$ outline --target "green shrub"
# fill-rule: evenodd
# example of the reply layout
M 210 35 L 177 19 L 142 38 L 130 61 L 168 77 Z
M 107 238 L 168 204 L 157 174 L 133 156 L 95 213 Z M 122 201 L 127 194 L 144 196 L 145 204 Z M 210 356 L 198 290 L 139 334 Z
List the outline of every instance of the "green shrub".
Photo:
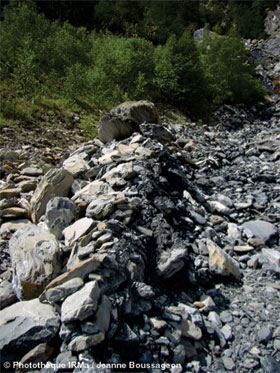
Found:
M 207 95 L 203 73 L 199 58 L 199 54 L 194 41 L 189 33 L 185 32 L 178 40 L 174 35 L 169 38 L 165 45 L 157 47 L 155 53 L 155 80 L 162 97 L 175 102 L 183 103 L 192 113 L 197 113 L 203 109 L 203 104 L 205 104 L 205 98 Z
M 125 100 L 132 99 L 140 99 L 147 98 L 151 96 L 152 83 L 154 71 L 153 60 L 153 44 L 141 38 L 132 38 L 118 37 L 108 34 L 97 36 L 95 33 L 92 37 L 92 49 L 91 51 L 92 65 L 88 72 L 87 77 L 94 100 L 98 104 L 105 104 L 105 106 L 110 106 Z
M 264 95 L 264 91 L 259 80 L 255 76 L 254 66 L 249 62 L 248 53 L 241 38 L 236 35 L 231 33 L 228 37 L 222 37 L 218 35 L 207 38 L 201 48 L 201 59 L 205 75 L 211 92 L 214 105 L 219 105 L 222 103 L 227 102 L 232 104 L 243 103 L 249 104 L 262 99 Z
M 3 12 L 3 16 L 4 20 L 1 23 L 0 43 L 1 47 L 0 51 L 1 71 L 1 75 L 5 75 L 10 73 L 17 67 L 19 62 L 15 55 L 16 55 L 26 48 L 26 44 L 28 43 L 29 50 L 32 49 L 32 55 L 37 57 L 40 53 L 42 40 L 44 40 L 49 33 L 49 21 L 47 21 L 43 15 L 37 13 L 35 5 L 31 2 L 18 2 L 12 1 L 9 5 L 4 7 Z

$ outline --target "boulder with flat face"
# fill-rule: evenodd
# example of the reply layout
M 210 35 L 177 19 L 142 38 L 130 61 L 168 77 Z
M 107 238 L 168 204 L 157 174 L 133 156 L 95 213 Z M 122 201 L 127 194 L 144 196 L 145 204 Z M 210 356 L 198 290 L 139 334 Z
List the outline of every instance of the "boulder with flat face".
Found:
M 59 244 L 54 235 L 46 231 L 42 228 L 28 223 L 27 225 L 13 234 L 9 242 L 9 248 L 12 262 L 13 272 L 13 281 L 16 294 L 19 299 L 31 299 L 40 295 L 46 285 L 55 277 L 60 273 L 61 268 L 59 258 Z
M 1 359 L 3 361 L 19 361 L 23 355 L 39 344 L 51 340 L 55 335 L 59 327 L 59 317 L 52 306 L 40 303 L 38 299 L 34 299 L 29 301 L 19 302 L 14 304 L 0 311 L 0 333 L 1 337 L 0 341 Z

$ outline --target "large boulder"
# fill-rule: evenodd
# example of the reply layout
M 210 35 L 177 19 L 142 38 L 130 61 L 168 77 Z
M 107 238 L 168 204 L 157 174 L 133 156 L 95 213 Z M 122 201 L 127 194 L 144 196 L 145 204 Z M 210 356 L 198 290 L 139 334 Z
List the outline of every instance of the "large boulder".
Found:
M 150 123 L 159 124 L 160 120 L 159 115 L 153 103 L 149 101 L 143 100 L 138 101 L 131 101 L 125 102 L 117 106 L 110 111 L 110 114 L 115 115 L 121 116 L 126 118 L 134 120 L 136 123 L 140 124 L 145 122 Z
M 125 102 L 112 109 L 109 114 L 104 115 L 99 122 L 98 127 L 98 134 L 101 141 L 105 143 L 112 141 L 114 139 L 119 140 L 131 136 L 134 132 L 139 130 L 139 124 L 146 122 L 151 123 L 160 124 L 160 119 L 157 110 L 152 102 L 141 100 L 143 101 L 133 101 Z
M 33 299 L 33 300 L 16 303 L 0 311 L 0 333 L 1 337 L 0 341 L 1 359 L 3 361 L 19 361 L 21 357 L 33 348 L 40 343 L 51 340 L 57 332 L 60 324 L 58 315 L 55 312 L 53 307 L 47 304 L 40 303 L 38 299 Z
M 46 174 L 41 181 L 37 187 L 31 200 L 32 215 L 31 215 L 33 223 L 37 223 L 41 216 L 45 214 L 46 206 L 50 199 L 54 197 L 66 197 L 72 184 L 74 179 L 71 173 L 66 170 L 62 169 L 50 169 Z
M 9 242 L 9 246 L 13 270 L 13 281 L 16 294 L 19 299 L 23 298 L 27 299 L 31 299 L 39 296 L 47 284 L 60 273 L 61 268 L 59 260 L 59 245 L 54 235 L 32 224 L 28 224 L 13 234 Z

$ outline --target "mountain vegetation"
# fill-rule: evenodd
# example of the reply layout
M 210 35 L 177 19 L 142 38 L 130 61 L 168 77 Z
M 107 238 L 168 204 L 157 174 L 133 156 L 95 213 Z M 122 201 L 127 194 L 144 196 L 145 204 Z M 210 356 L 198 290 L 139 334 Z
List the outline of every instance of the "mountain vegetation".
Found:
M 18 120 L 32 123 L 45 109 L 64 113 L 75 110 L 93 121 L 104 111 L 125 100 L 149 99 L 156 102 L 171 104 L 194 118 L 206 120 L 217 106 L 223 103 L 252 103 L 262 99 L 265 95 L 241 38 L 265 38 L 263 20 L 267 11 L 276 5 L 277 1 L 220 1 L 216 0 L 186 1 L 129 1 L 125 0 L 111 1 L 29 1 L 3 1 L 0 39 L 1 47 L 0 53 L 1 99 L 1 109 L 0 126 L 6 125 L 8 121 Z M 195 41 L 192 36 L 193 31 L 202 27 L 215 33 L 204 32 L 203 40 Z

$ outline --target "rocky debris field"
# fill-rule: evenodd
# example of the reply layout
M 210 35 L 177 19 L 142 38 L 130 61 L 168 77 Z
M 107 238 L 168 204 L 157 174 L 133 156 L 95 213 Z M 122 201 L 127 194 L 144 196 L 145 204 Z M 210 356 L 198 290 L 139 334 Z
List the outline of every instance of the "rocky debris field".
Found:
M 103 143 L 97 138 L 77 148 L 61 159 L 59 164 L 44 174 L 37 157 L 28 157 L 28 148 L 16 150 L 1 149 L 1 158 L 1 256 L 0 321 L 2 362 L 27 364 L 45 363 L 36 371 L 47 372 L 65 371 L 84 372 L 147 372 L 280 372 L 280 320 L 279 316 L 280 272 L 279 230 L 280 226 L 280 107 L 278 99 L 274 104 L 254 106 L 250 108 L 225 106 L 219 109 L 212 125 L 196 128 L 192 124 L 173 126 L 160 122 L 153 105 L 147 102 L 125 103 L 118 108 L 100 121 L 99 132 L 110 134 L 113 122 L 122 118 L 125 129 L 133 133 L 127 138 Z M 153 116 L 154 123 L 149 123 L 149 115 Z
M 99 139 L 63 151 L 59 148 L 35 148 L 30 144 L 0 150 L 0 216 L 1 222 L 0 263 L 0 342 L 2 371 L 57 372 L 173 372 L 241 372 L 280 373 L 280 249 L 279 245 L 280 213 L 280 98 L 272 86 L 269 103 L 250 107 L 225 105 L 216 112 L 212 123 L 198 128 L 194 123 L 172 126 L 159 117 L 153 104 L 146 101 L 123 103 L 103 117 L 99 124 Z M 271 82 L 275 77 L 275 57 L 263 70 L 264 80 Z

